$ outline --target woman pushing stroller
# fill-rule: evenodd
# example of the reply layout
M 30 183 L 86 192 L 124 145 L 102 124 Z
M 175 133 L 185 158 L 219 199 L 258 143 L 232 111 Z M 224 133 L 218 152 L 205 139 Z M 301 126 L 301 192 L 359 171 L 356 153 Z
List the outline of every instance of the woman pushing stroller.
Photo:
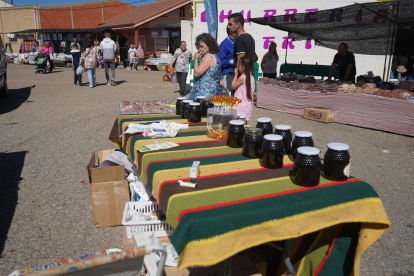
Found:
M 47 56 L 46 57 L 46 58 L 49 62 L 49 72 L 52 72 L 53 68 L 53 61 L 54 60 L 50 59 L 50 55 L 53 54 L 54 51 L 49 41 L 45 41 L 43 46 L 42 46 L 40 51 Z

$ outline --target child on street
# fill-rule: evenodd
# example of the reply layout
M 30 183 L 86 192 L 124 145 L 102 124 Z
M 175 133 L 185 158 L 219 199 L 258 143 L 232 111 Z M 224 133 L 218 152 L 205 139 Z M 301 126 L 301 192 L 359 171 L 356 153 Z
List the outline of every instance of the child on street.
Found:
M 79 86 L 82 86 L 82 75 L 77 75 L 77 68 L 79 67 L 80 63 L 81 53 L 77 45 L 73 45 L 72 49 L 70 53 L 72 56 L 72 65 L 74 72 L 74 83 L 75 85 L 79 84 Z
M 132 44 L 131 43 L 130 48 L 128 51 L 130 59 L 129 66 L 127 69 L 130 70 L 131 67 L 131 70 L 137 70 L 134 67 L 136 59 L 137 49 L 133 46 L 136 46 Z
M 242 100 L 242 102 L 236 107 L 237 115 L 246 115 L 246 120 L 250 120 L 251 118 L 253 107 L 253 95 L 255 86 L 254 73 L 253 62 L 250 57 L 245 56 L 240 58 L 238 62 L 237 67 L 234 71 L 235 76 L 232 82 L 231 87 L 232 90 L 236 90 L 234 96 Z

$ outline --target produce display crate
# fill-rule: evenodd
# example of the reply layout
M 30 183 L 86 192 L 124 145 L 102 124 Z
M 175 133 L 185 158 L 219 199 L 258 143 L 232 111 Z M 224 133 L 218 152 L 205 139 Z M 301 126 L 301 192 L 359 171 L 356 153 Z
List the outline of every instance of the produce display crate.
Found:
M 166 220 L 155 220 L 135 222 L 129 222 L 130 218 L 128 215 L 128 211 L 131 210 L 139 211 L 147 215 L 151 214 L 154 211 L 160 210 L 160 208 L 157 203 L 158 202 L 152 201 L 154 202 L 128 202 L 126 203 L 123 215 L 122 224 L 126 226 L 127 237 L 132 239 L 132 234 L 137 233 L 142 233 L 148 237 L 154 232 L 154 237 L 158 237 L 171 236 L 175 229 L 167 223 Z

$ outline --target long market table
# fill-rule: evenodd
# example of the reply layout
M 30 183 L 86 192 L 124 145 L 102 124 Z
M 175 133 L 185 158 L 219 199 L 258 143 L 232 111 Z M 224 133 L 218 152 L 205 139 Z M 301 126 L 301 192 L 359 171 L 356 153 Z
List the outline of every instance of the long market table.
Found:
M 321 178 L 320 186 L 312 187 L 298 186 L 291 181 L 292 161 L 285 156 L 283 168 L 275 170 L 262 168 L 257 160 L 244 157 L 241 153 L 241 149 L 225 147 L 225 141 L 210 140 L 202 132 L 189 138 L 184 131 L 173 138 L 158 139 L 162 142 L 171 141 L 184 141 L 179 148 L 137 154 L 134 148 L 139 145 L 152 143 L 150 139 L 137 140 L 132 148 L 125 147 L 138 135 L 131 135 L 120 140 L 119 136 L 134 119 L 143 119 L 143 122 L 165 119 L 180 122 L 175 114 L 147 114 L 145 115 L 122 115 L 118 117 L 111 132 L 110 139 L 125 152 L 130 155 L 135 152 L 134 158 L 141 176 L 167 218 L 167 222 L 176 229 L 170 239 L 179 254 L 178 270 L 194 266 L 209 266 L 222 261 L 245 249 L 265 243 L 279 241 L 283 245 L 283 241 L 292 239 L 290 259 L 298 275 L 359 275 L 360 255 L 389 228 L 390 224 L 381 201 L 375 191 L 369 184 L 352 177 L 346 181 L 335 182 Z M 200 171 L 196 189 L 178 186 L 178 180 L 189 180 L 189 169 L 194 161 L 200 161 Z M 284 275 L 286 271 L 283 254 L 275 254 L 271 261 L 274 275 Z
M 329 109 L 335 111 L 334 121 L 340 123 L 386 131 L 405 135 L 414 136 L 414 101 L 389 98 L 375 95 L 355 93 L 345 93 L 339 92 L 326 94 L 319 91 L 295 90 L 274 85 L 268 84 L 258 81 L 257 84 L 258 91 L 257 96 L 257 107 L 303 116 L 304 108 L 313 107 Z

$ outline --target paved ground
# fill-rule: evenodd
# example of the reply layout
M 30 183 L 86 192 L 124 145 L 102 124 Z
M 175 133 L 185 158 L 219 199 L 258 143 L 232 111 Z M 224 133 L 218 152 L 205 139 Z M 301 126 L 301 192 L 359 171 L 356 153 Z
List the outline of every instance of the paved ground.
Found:
M 0 275 L 6 275 L 15 269 L 108 248 L 122 248 L 122 227 L 98 228 L 94 226 L 90 191 L 85 168 L 92 152 L 114 147 L 107 137 L 119 112 L 118 105 L 121 100 L 173 100 L 179 95 L 172 92 L 178 89 L 178 84 L 162 83 L 162 72 L 116 70 L 116 80 L 120 83 L 115 87 L 100 85 L 92 90 L 88 86 L 80 87 L 73 85 L 73 72 L 68 68 L 57 69 L 54 73 L 45 75 L 34 75 L 34 67 L 27 65 L 10 65 L 8 69 L 10 99 L 0 101 L 0 213 Z M 298 116 L 254 108 L 253 119 L 264 116 L 271 117 L 274 123 L 289 123 L 295 130 L 308 130 L 314 133 L 315 145 L 324 152 L 328 142 L 336 141 L 349 143 L 352 160 L 351 174 L 373 185 L 383 201 L 392 224 L 392 228 L 362 255 L 361 275 L 414 275 L 414 202 L 414 167 L 414 138 L 333 123 L 327 124 L 305 120 Z M 102 84 L 104 80 L 103 69 L 97 71 L 97 81 Z

